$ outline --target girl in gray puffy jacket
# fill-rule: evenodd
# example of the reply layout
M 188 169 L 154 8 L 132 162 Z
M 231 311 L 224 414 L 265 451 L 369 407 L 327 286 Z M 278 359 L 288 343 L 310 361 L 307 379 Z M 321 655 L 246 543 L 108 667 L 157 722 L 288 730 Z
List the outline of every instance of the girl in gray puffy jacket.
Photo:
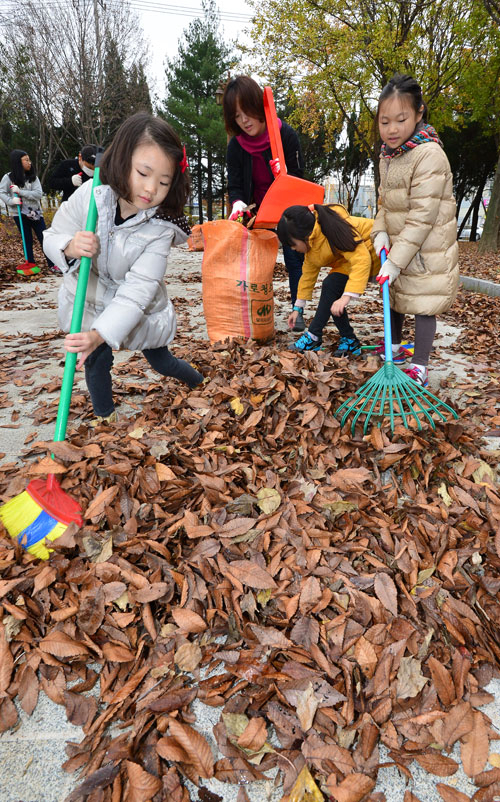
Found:
M 20 207 L 27 262 L 33 264 L 35 260 L 33 249 L 33 232 L 42 246 L 43 242 L 43 232 L 46 228 L 40 203 L 43 193 L 41 184 L 27 151 L 16 149 L 10 153 L 10 172 L 5 174 L 0 182 L 0 198 L 14 215 L 13 220 L 21 234 L 18 207 Z M 61 273 L 51 260 L 47 258 L 47 265 L 52 272 Z
M 97 420 L 116 420 L 111 384 L 112 349 L 140 349 L 153 368 L 162 375 L 177 378 L 193 389 L 204 377 L 188 363 L 173 356 L 167 347 L 177 332 L 175 311 L 167 293 L 164 279 L 171 246 L 187 240 L 189 227 L 182 211 L 190 188 L 185 151 L 176 132 L 163 120 L 141 112 L 124 121 L 102 158 L 100 172 L 102 184 L 94 190 L 98 214 L 96 234 L 84 231 L 91 190 L 91 181 L 84 184 L 60 207 L 44 237 L 44 250 L 62 269 L 64 277 L 59 294 L 59 322 L 64 331 L 69 332 L 81 256 L 92 258 L 81 333 L 67 334 L 64 343 L 67 351 L 79 354 L 77 369 L 84 365 L 86 381 Z

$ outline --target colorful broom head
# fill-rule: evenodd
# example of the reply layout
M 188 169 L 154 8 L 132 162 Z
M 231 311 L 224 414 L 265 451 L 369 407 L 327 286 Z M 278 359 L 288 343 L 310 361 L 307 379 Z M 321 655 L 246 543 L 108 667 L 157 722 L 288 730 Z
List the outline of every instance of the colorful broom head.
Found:
M 41 272 L 41 268 L 34 263 L 26 261 L 18 266 L 16 269 L 17 274 L 28 276 L 37 274 Z
M 38 479 L 31 481 L 25 491 L 0 507 L 0 517 L 10 536 L 34 556 L 43 559 L 48 559 L 51 551 L 45 543 L 52 542 L 63 534 L 72 521 L 82 526 L 83 522 L 79 505 L 61 489 L 54 476 L 50 475 L 48 480 Z

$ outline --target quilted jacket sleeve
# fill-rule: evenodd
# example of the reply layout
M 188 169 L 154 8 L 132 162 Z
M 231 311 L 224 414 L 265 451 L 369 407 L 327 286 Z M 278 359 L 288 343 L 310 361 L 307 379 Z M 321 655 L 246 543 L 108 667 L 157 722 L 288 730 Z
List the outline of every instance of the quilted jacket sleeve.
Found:
M 43 232 L 43 249 L 46 255 L 64 272 L 69 270 L 64 251 L 76 232 L 85 229 L 87 212 L 92 184 L 90 181 L 73 193 L 69 199 L 61 205 L 54 216 L 51 226 Z
M 410 187 L 409 206 L 404 226 L 398 235 L 392 241 L 390 256 L 392 262 L 404 271 L 420 249 L 436 222 L 438 215 L 446 183 L 447 160 L 445 154 L 439 146 L 421 145 L 416 159 Z
M 40 181 L 37 176 L 31 183 L 31 186 L 28 188 L 19 188 L 19 195 L 23 200 L 28 201 L 30 200 L 35 201 L 40 201 L 42 197 L 43 193 L 42 187 Z
M 112 348 L 119 349 L 128 335 L 141 321 L 145 313 L 149 311 L 154 304 L 160 290 L 163 286 L 168 257 L 174 237 L 174 229 L 168 228 L 163 231 L 161 235 L 150 242 L 128 271 L 124 281 L 118 288 L 114 297 L 95 321 L 93 326 Z

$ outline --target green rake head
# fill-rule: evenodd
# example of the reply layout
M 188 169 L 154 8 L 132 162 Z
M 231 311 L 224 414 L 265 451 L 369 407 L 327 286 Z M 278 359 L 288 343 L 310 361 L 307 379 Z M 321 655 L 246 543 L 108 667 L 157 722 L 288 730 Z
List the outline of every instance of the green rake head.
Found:
M 413 419 L 418 429 L 422 430 L 422 420 L 426 421 L 435 430 L 434 416 L 446 421 L 445 412 L 450 413 L 454 418 L 458 418 L 457 413 L 450 407 L 412 379 L 391 361 L 384 363 L 381 369 L 336 410 L 335 416 L 340 419 L 342 427 L 352 413 L 351 433 L 354 434 L 357 422 L 364 423 L 362 431 L 365 435 L 370 425 L 381 425 L 385 418 L 390 417 L 391 431 L 394 431 L 395 421 L 399 418 L 405 427 L 409 429 Z
M 354 434 L 357 421 L 364 422 L 363 433 L 366 434 L 368 427 L 376 422 L 371 418 L 378 419 L 376 424 L 380 427 L 384 418 L 389 417 L 392 433 L 396 418 L 400 418 L 405 428 L 409 428 L 413 418 L 419 430 L 422 430 L 422 418 L 435 430 L 434 416 L 446 421 L 445 411 L 458 418 L 457 413 L 448 405 L 441 401 L 428 390 L 409 377 L 406 373 L 395 365 L 392 358 L 389 283 L 387 279 L 381 279 L 383 300 L 384 326 L 385 360 L 382 368 L 337 409 L 334 415 L 338 418 L 341 414 L 342 427 L 352 412 L 353 416 L 351 427 L 352 434 Z M 386 253 L 381 251 L 381 263 L 385 263 Z

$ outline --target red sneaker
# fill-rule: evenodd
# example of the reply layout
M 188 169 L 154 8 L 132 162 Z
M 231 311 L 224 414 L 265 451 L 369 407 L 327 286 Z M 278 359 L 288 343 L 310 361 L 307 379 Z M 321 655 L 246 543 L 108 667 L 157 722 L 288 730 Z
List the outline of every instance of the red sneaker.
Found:
M 397 353 L 392 352 L 392 359 L 395 364 L 400 364 L 404 363 L 407 359 L 409 355 L 405 349 L 400 346 Z M 380 341 L 379 345 L 375 350 L 375 352 L 379 357 L 382 361 L 385 361 L 385 346 L 384 341 Z
M 424 387 L 428 387 L 428 373 L 427 369 L 423 368 L 423 369 L 415 365 L 409 365 L 411 366 L 403 371 L 412 379 L 419 384 Z

